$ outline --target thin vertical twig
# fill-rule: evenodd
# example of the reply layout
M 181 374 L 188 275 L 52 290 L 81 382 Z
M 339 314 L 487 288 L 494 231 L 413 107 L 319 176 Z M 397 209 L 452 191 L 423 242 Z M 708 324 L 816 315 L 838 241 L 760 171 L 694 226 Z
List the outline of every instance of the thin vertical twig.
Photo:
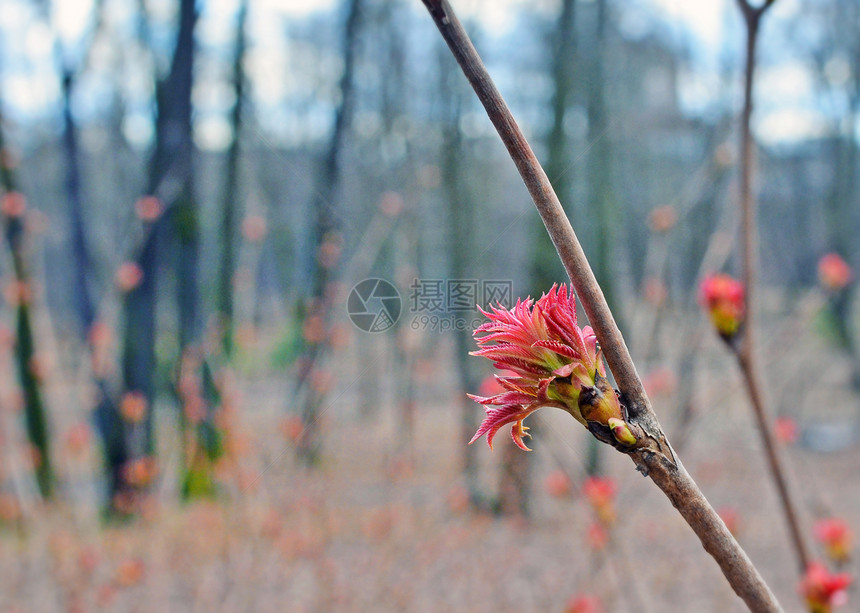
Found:
M 758 7 L 751 6 L 747 0 L 737 0 L 745 21 L 747 31 L 744 92 L 741 131 L 740 185 L 742 273 L 746 294 L 746 314 L 740 346 L 732 345 L 739 363 L 765 451 L 769 468 L 777 489 L 801 573 L 808 567 L 810 557 L 801 526 L 797 502 L 789 484 L 784 460 L 780 449 L 773 436 L 770 413 L 764 394 L 765 387 L 758 362 L 755 321 L 756 313 L 758 254 L 757 247 L 758 243 L 756 219 L 757 204 L 753 189 L 754 154 L 751 127 L 757 40 L 762 16 L 775 0 L 768 0 Z
M 472 86 L 511 156 L 544 222 L 599 341 L 629 411 L 630 426 L 637 430 L 638 444 L 629 454 L 639 470 L 650 477 L 669 499 L 698 536 L 704 548 L 717 562 L 733 589 L 753 612 L 782 611 L 780 605 L 754 566 L 673 452 L 651 407 L 622 336 L 570 223 L 545 173 L 482 62 L 466 32 L 446 0 L 423 0 L 436 25 Z

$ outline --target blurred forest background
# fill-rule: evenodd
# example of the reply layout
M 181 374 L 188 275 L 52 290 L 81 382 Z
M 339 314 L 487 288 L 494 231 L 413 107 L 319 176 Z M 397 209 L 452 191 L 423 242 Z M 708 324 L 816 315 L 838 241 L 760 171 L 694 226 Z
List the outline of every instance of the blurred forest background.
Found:
M 467 446 L 483 411 L 464 395 L 488 387 L 486 364 L 468 356 L 480 290 L 454 308 L 451 281 L 507 283 L 509 299 L 542 292 L 567 278 L 501 143 L 418 0 L 0 0 L 0 188 L 4 234 L 0 330 L 0 609 L 21 611 L 156 610 L 559 610 L 579 592 L 597 592 L 607 611 L 642 610 L 641 602 L 661 603 L 670 610 L 728 611 L 739 605 L 667 504 L 572 425 L 549 414 L 531 418 L 542 435 L 527 455 L 500 436 L 493 455 L 482 445 Z M 696 305 L 698 284 L 706 273 L 736 270 L 738 113 L 741 106 L 744 26 L 733 0 L 662 0 L 455 0 L 455 6 L 555 185 L 620 323 L 667 431 L 688 450 L 691 471 L 713 500 L 744 519 L 748 550 L 784 600 L 798 605 L 775 507 L 735 371 Z M 810 517 L 860 512 L 855 444 L 860 434 L 860 362 L 854 270 L 860 270 L 860 2 L 856 0 L 779 0 L 762 27 L 753 129 L 758 149 L 765 356 L 774 404 Z M 347 316 L 348 292 L 366 277 L 386 279 L 400 291 L 399 320 L 379 334 L 362 331 Z M 635 508 L 630 524 L 601 541 L 578 492 L 585 477 L 616 474 L 619 516 Z

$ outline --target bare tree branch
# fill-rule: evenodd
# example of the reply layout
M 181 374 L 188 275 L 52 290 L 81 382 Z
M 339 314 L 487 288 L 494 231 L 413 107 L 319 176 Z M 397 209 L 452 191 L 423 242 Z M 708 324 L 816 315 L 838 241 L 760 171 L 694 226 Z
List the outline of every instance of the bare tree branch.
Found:
M 749 0 L 737 0 L 740 9 L 747 20 L 753 19 L 757 20 L 774 4 L 775 0 L 765 0 L 762 4 L 757 7 L 750 4 Z
M 653 412 L 625 343 L 573 229 L 547 177 L 462 26 L 446 0 L 423 0 L 439 30 L 478 96 L 513 160 L 544 222 L 586 312 L 629 409 L 631 425 L 641 430 L 637 435 L 640 443 L 630 454 L 638 469 L 653 479 L 699 537 L 703 546 L 715 559 L 732 587 L 753 612 L 781 611 L 780 605 L 751 562 L 674 454 Z
M 802 532 L 797 503 L 787 478 L 787 473 L 780 449 L 774 440 L 769 409 L 765 397 L 765 390 L 758 363 L 755 322 L 757 314 L 755 308 L 757 295 L 758 241 L 756 218 L 756 202 L 753 190 L 754 155 L 751 122 L 753 106 L 753 87 L 756 65 L 755 57 L 761 16 L 776 0 L 768 0 L 757 9 L 753 9 L 746 0 L 737 0 L 746 20 L 747 31 L 744 88 L 744 103 L 741 120 L 740 193 L 743 281 L 746 292 L 746 314 L 740 346 L 732 345 L 742 371 L 772 477 L 776 485 L 800 569 L 804 572 L 810 560 L 808 549 Z

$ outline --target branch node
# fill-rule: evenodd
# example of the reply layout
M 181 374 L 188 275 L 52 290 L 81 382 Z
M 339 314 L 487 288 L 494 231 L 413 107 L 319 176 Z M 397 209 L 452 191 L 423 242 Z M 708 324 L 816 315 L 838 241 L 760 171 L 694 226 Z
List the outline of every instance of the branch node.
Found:
M 422 0 L 433 18 L 438 21 L 443 25 L 447 25 L 450 23 L 450 19 L 445 9 L 444 4 L 441 0 Z
M 654 455 L 652 451 L 645 449 L 639 449 L 637 454 L 630 454 L 634 461 L 635 469 L 644 477 L 648 477 L 650 473 L 647 463 L 647 461 L 644 456 L 649 456 Z

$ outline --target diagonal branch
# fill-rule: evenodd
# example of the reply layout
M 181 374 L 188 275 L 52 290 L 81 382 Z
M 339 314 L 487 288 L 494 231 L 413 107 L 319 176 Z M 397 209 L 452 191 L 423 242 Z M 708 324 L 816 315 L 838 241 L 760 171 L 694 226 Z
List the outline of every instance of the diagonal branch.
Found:
M 758 21 L 765 12 L 774 4 L 775 0 L 765 0 L 760 6 L 754 6 L 747 0 L 737 0 L 738 5 L 747 21 L 753 20 Z
M 781 611 L 780 606 L 754 566 L 674 454 L 653 412 L 625 343 L 573 229 L 546 175 L 447 0 L 422 0 L 497 130 L 519 172 L 550 235 L 599 341 L 630 412 L 630 422 L 647 434 L 630 454 L 638 469 L 650 477 L 666 495 L 698 536 L 704 548 L 714 557 L 733 589 L 753 612 Z
M 765 399 L 765 389 L 757 354 L 756 313 L 758 254 L 758 236 L 756 218 L 756 200 L 753 188 L 755 158 L 751 126 L 753 103 L 753 87 L 756 64 L 756 50 L 761 16 L 776 0 L 768 0 L 758 8 L 751 7 L 747 0 L 737 0 L 745 19 L 747 30 L 744 87 L 744 102 L 741 120 L 740 185 L 742 273 L 746 296 L 746 310 L 743 335 L 739 346 L 731 345 L 741 368 L 771 474 L 776 486 L 801 573 L 805 571 L 811 559 L 801 526 L 799 507 L 787 477 L 787 472 L 780 448 L 774 440 L 770 410 Z

